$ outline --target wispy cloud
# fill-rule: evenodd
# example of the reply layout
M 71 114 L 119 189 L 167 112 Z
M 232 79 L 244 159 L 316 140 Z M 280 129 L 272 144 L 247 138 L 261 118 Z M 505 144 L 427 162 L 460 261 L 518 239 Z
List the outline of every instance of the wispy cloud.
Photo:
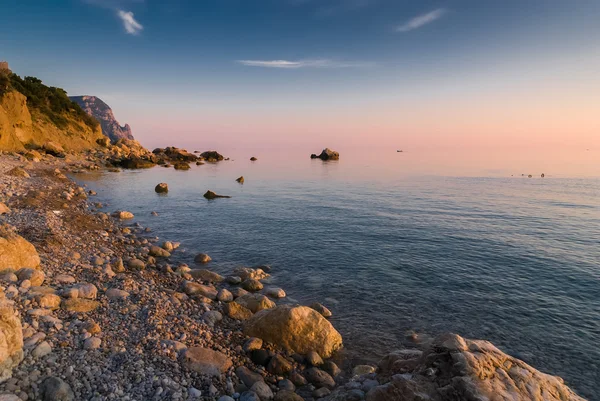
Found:
M 143 30 L 143 26 L 139 22 L 135 20 L 133 13 L 129 11 L 117 10 L 117 14 L 123 23 L 125 29 L 128 34 L 137 35 Z
M 442 8 L 439 8 L 432 11 L 415 17 L 409 20 L 396 28 L 396 31 L 401 32 L 407 32 L 412 30 L 417 29 L 423 26 L 431 23 L 439 19 L 446 13 L 446 9 Z
M 254 67 L 288 69 L 311 68 L 356 68 L 373 66 L 373 63 L 363 62 L 346 62 L 327 59 L 307 59 L 303 60 L 298 60 L 294 61 L 286 60 L 236 60 L 237 63 L 247 66 Z

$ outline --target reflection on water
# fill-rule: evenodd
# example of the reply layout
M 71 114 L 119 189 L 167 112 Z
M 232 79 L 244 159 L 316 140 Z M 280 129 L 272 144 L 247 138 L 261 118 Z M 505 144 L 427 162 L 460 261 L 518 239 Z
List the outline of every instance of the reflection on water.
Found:
M 226 274 L 239 265 L 271 264 L 273 268 L 271 283 L 283 287 L 291 299 L 301 303 L 322 302 L 334 312 L 333 322 L 342 334 L 350 357 L 373 359 L 394 348 L 407 344 L 406 333 L 411 330 L 430 335 L 451 330 L 468 337 L 489 339 L 508 352 L 545 371 L 564 377 L 567 383 L 589 399 L 600 398 L 596 385 L 600 368 L 600 298 L 600 176 L 594 164 L 584 158 L 570 164 L 553 163 L 506 161 L 475 155 L 451 162 L 445 156 L 434 160 L 409 151 L 387 155 L 342 153 L 339 163 L 308 159 L 308 154 L 256 154 L 260 159 L 253 163 L 248 160 L 251 155 L 232 153 L 234 161 L 194 166 L 189 172 L 157 167 L 149 170 L 79 176 L 98 193 L 98 200 L 110 203 L 109 211 L 121 208 L 132 211 L 140 223 L 165 240 L 182 241 L 182 251 L 174 253 L 174 262 L 182 261 L 192 265 L 195 252 L 206 252 L 214 259 L 209 268 Z M 201 195 L 208 189 L 233 198 L 207 201 Z M 167 182 L 171 191 L 164 197 L 153 193 L 157 182 Z M 234 181 L 242 174 L 246 178 L 243 186 Z M 520 173 L 535 174 L 534 179 L 520 177 Z M 156 218 L 149 214 L 154 210 L 160 213 Z

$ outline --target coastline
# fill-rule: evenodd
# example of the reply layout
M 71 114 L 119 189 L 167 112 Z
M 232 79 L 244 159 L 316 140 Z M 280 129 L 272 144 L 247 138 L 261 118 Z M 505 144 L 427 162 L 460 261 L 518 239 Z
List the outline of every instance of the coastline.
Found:
M 207 273 L 193 275 L 185 266 L 169 266 L 168 257 L 149 255 L 151 245 L 160 244 L 144 227 L 128 224 L 107 214 L 113 212 L 94 206 L 93 197 L 63 174 L 83 169 L 95 169 L 103 163 L 91 155 L 69 157 L 70 161 L 44 156 L 40 162 L 29 162 L 20 155 L 4 155 L 0 156 L 4 202 L 12 210 L 1 220 L 15 227 L 17 232 L 35 246 L 42 259 L 43 285 L 24 288 L 21 280 L 12 282 L 3 275 L 2 283 L 6 294 L 16 294 L 11 298 L 23 321 L 25 359 L 13 370 L 12 378 L 0 384 L 0 390 L 38 399 L 47 386 L 42 386 L 47 376 L 58 377 L 70 386 L 76 399 L 215 399 L 224 396 L 249 400 L 256 395 L 261 399 L 357 399 L 378 400 L 430 386 L 422 360 L 423 356 L 470 353 L 487 349 L 483 343 L 466 343 L 455 337 L 443 337 L 434 341 L 428 351 L 407 350 L 386 357 L 378 367 L 362 365 L 340 371 L 330 362 L 293 353 L 273 344 L 249 345 L 242 321 L 229 318 L 225 307 L 230 302 L 217 299 L 219 290 L 239 288 Z M 231 360 L 231 364 L 215 375 L 186 363 L 186 349 L 200 347 L 218 352 Z M 64 295 L 72 287 L 86 283 L 96 286 L 87 300 L 98 303 L 96 308 L 88 312 L 63 311 Z M 545 375 L 535 379 L 547 387 L 560 388 L 561 399 L 580 399 L 552 376 Z M 60 306 L 37 307 L 42 296 L 53 293 L 60 294 Z M 262 354 L 262 362 L 275 359 L 292 367 L 286 372 L 256 363 Z M 303 386 L 299 376 L 296 383 L 280 385 L 293 371 L 313 383 Z M 22 166 L 32 177 L 10 177 L 5 174 L 9 169 Z M 45 341 L 51 350 L 40 358 L 35 351 Z M 248 391 L 258 382 L 265 382 L 267 387 L 259 385 L 252 391 Z M 64 274 L 71 276 L 75 282 L 64 281 Z M 489 353 L 495 355 L 500 351 L 490 348 Z M 396 377 L 411 374 L 411 379 Z M 439 390 L 431 387 L 432 395 Z M 508 359 L 500 357 L 501 364 Z

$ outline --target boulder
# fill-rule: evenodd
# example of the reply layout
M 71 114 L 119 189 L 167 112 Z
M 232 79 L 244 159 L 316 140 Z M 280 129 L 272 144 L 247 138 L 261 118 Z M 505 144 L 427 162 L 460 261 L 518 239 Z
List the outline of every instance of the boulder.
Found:
M 216 273 L 206 269 L 193 269 L 188 273 L 194 278 L 203 281 L 215 283 L 223 282 L 224 277 Z
M 233 294 L 228 290 L 224 288 L 223 288 L 219 290 L 217 294 L 217 300 L 219 300 L 221 302 L 229 302 L 233 301 Z
M 209 376 L 219 376 L 233 366 L 232 360 L 226 355 L 218 351 L 201 347 L 189 347 L 182 353 L 185 366 L 190 370 Z
M 0 215 L 2 215 L 10 213 L 10 209 L 4 203 L 0 202 Z
M 293 391 L 287 390 L 282 390 L 277 393 L 274 398 L 274 401 L 304 401 L 304 399 Z
M 328 387 L 326 388 L 333 389 L 335 386 L 335 380 L 325 371 L 315 367 L 313 367 L 308 369 L 304 372 L 305 376 L 309 383 L 313 384 L 317 388 Z
M 265 381 L 262 375 L 258 373 L 254 372 L 245 366 L 239 366 L 235 371 L 236 375 L 242 382 L 246 386 L 250 388 L 257 382 Z
M 114 217 L 122 220 L 126 219 L 130 219 L 134 218 L 134 217 L 133 213 L 126 211 L 116 211 L 111 215 Z
M 80 313 L 90 312 L 96 309 L 99 305 L 98 301 L 88 299 L 73 298 L 69 299 L 62 300 L 61 307 L 62 309 L 67 311 L 74 312 L 82 312 Z
M 238 277 L 242 280 L 252 279 L 261 280 L 270 276 L 266 273 L 261 269 L 259 268 L 256 269 L 244 267 L 234 269 L 234 276 Z
M 190 165 L 188 163 L 184 162 L 177 162 L 173 164 L 174 169 L 177 170 L 188 170 L 190 169 Z
M 253 313 L 256 313 L 262 310 L 267 309 L 273 308 L 277 305 L 265 296 L 261 294 L 256 294 L 248 293 L 237 298 L 234 302 L 248 309 Z
M 240 176 L 240 177 L 236 179 L 236 182 L 241 183 L 239 184 L 244 184 L 244 180 L 245 181 L 243 176 Z
M 313 303 L 310 307 L 320 313 L 323 317 L 327 318 L 332 316 L 332 312 L 327 308 L 321 304 L 319 303 Z
M 16 275 L 19 281 L 28 280 L 30 281 L 32 286 L 36 287 L 41 286 L 45 279 L 45 275 L 43 271 L 29 267 L 25 268 L 22 268 L 17 271 Z
M 44 144 L 42 148 L 46 153 L 56 157 L 61 157 L 61 158 L 65 156 L 63 147 L 59 144 L 54 142 L 49 141 L 45 143 Z
M 70 386 L 64 381 L 58 377 L 50 376 L 43 381 L 40 389 L 42 398 L 43 401 L 71 401 L 75 400 L 75 396 Z
M 241 305 L 236 302 L 232 302 L 225 304 L 224 309 L 225 314 L 231 318 L 237 320 L 246 320 L 252 317 L 253 313 L 247 308 Z
M 325 148 L 319 155 L 313 154 L 311 155 L 311 159 L 314 159 L 318 158 L 325 161 L 328 160 L 339 160 L 339 153 L 328 148 Z
M 206 151 L 202 153 L 199 156 L 209 162 L 223 161 L 224 157 L 224 156 L 220 154 L 216 151 Z
M 207 199 L 212 200 L 212 199 L 223 198 L 231 198 L 231 196 L 219 195 L 212 191 L 208 190 L 203 196 Z
M 21 322 L 19 318 L 15 315 L 15 310 L 10 301 L 3 299 L 0 302 L 0 383 L 11 377 L 13 368 L 19 364 L 23 358 L 23 336 Z
M 40 266 L 40 258 L 34 246 L 22 237 L 13 232 L 8 225 L 0 225 L 0 271 L 10 269 L 17 270 L 23 268 L 36 268 Z
M 273 308 L 260 311 L 247 321 L 244 327 L 244 332 L 247 336 L 256 337 L 283 347 L 293 352 L 305 354 L 313 350 L 323 357 L 328 358 L 342 346 L 342 337 L 325 318 L 313 309 L 303 306 L 281 305 Z
M 280 288 L 276 287 L 270 287 L 266 289 L 265 289 L 264 293 L 268 296 L 272 298 L 278 299 L 286 297 L 286 294 L 284 290 Z
M 216 288 L 212 286 L 204 285 L 191 281 L 186 281 L 183 287 L 183 291 L 188 295 L 192 296 L 196 295 L 200 295 L 208 298 L 214 301 L 217 297 L 217 292 Z
M 112 162 L 117 165 L 124 168 L 131 169 L 135 169 L 150 168 L 155 166 L 156 164 L 154 161 L 139 157 L 133 156 Z
M 160 183 L 156 185 L 155 190 L 156 193 L 168 193 L 168 184 L 166 183 Z
M 198 254 L 194 259 L 194 261 L 197 263 L 207 263 L 211 261 L 212 260 L 210 256 L 206 254 L 202 253 Z
M 151 246 L 149 250 L 149 254 L 152 256 L 156 257 L 160 257 L 167 258 L 171 256 L 171 254 L 166 250 L 160 247 L 156 246 Z
M 279 354 L 277 354 L 271 358 L 267 366 L 267 369 L 270 373 L 278 375 L 284 375 L 290 372 L 293 368 L 292 363 L 285 358 Z
M 263 287 L 262 283 L 258 280 L 254 279 L 247 279 L 243 281 L 241 285 L 243 289 L 253 292 L 259 291 L 264 288 Z
M 10 170 L 6 172 L 7 175 L 15 177 L 28 178 L 31 176 L 22 168 L 17 166 Z

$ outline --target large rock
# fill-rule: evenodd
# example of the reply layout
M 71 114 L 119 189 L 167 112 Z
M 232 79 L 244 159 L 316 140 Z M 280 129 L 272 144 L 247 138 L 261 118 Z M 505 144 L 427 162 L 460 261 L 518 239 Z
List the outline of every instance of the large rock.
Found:
M 523 362 L 504 353 L 487 341 L 465 339 L 455 334 L 447 334 L 436 338 L 425 352 L 396 352 L 384 358 L 379 366 L 379 380 L 382 384 L 371 389 L 367 394 L 366 401 L 380 401 L 394 399 L 416 400 L 427 399 L 434 401 L 486 400 L 535 401 L 584 401 L 566 386 L 561 378 L 543 373 Z
M 329 160 L 339 160 L 339 153 L 328 148 L 325 148 L 321 153 L 320 155 L 313 154 L 311 155 L 311 159 L 319 158 L 324 161 Z
M 232 360 L 223 353 L 206 348 L 200 347 L 192 347 L 185 350 L 183 354 L 184 362 L 189 369 L 202 374 L 210 376 L 218 376 L 223 373 L 224 373 L 233 365 Z
M 0 383 L 11 377 L 13 368 L 19 364 L 23 358 L 23 338 L 21 322 L 19 318 L 15 315 L 15 311 L 12 304 L 3 298 L 0 302 Z
M 315 351 L 325 358 L 329 358 L 338 349 L 342 346 L 342 337 L 326 319 L 313 309 L 302 306 L 281 305 L 274 308 L 260 311 L 247 321 L 244 327 L 244 333 L 249 336 L 256 337 L 283 347 L 297 353 L 306 354 L 311 351 Z
M 253 294 L 249 293 L 236 298 L 235 302 L 244 307 L 248 309 L 253 313 L 255 313 L 265 309 L 273 308 L 277 305 L 265 296 L 261 294 Z
M 40 264 L 40 258 L 34 246 L 22 237 L 13 232 L 8 225 L 0 225 L 0 271 L 8 269 L 18 270 L 22 268 L 37 268 Z
M 193 278 L 209 282 L 218 283 L 223 281 L 224 277 L 215 272 L 205 269 L 192 269 L 189 273 Z
M 64 152 L 64 148 L 59 144 L 51 141 L 49 141 L 43 144 L 43 150 L 47 153 L 52 155 L 56 157 L 63 157 L 65 156 Z
M 192 296 L 196 295 L 200 295 L 208 298 L 214 301 L 217 297 L 217 291 L 215 287 L 211 286 L 204 285 L 191 281 L 186 281 L 183 286 L 183 289 L 186 294 Z
M 64 381 L 58 377 L 50 376 L 44 380 L 41 386 L 42 401 L 72 401 L 76 398 L 70 386 Z

